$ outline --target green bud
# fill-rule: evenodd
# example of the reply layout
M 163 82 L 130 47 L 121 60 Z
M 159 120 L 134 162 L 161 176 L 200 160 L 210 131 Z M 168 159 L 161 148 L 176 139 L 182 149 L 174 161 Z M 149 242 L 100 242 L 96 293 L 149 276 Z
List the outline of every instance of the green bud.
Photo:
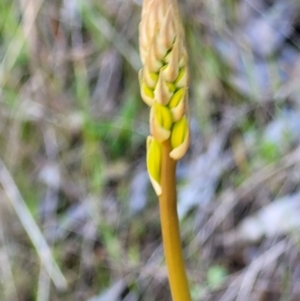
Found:
M 170 110 L 166 107 L 157 103 L 155 103 L 152 107 L 150 113 L 150 128 L 152 136 L 159 142 L 162 142 L 166 140 L 170 137 L 171 129 L 173 122 L 172 116 Z
M 185 112 L 186 107 L 185 103 L 186 91 L 184 88 L 182 88 L 180 89 L 174 93 L 169 103 L 169 107 L 171 111 L 172 117 L 174 122 L 179 121 L 177 120 L 181 119 Z
M 171 142 L 172 150 L 170 153 L 170 157 L 174 159 L 174 160 L 178 160 L 182 158 L 186 152 L 188 148 L 189 144 L 189 128 L 186 116 L 183 116 L 181 119 L 174 124 L 171 135 Z
M 161 144 L 155 140 L 152 136 L 148 136 L 147 141 L 147 168 L 150 180 L 155 191 L 158 196 L 162 193 L 162 190 L 160 185 L 161 169 L 162 153 Z

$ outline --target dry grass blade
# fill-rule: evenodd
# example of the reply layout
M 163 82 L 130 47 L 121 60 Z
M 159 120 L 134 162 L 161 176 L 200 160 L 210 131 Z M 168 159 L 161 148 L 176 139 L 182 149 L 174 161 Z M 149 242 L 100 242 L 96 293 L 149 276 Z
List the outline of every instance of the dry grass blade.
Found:
M 244 300 L 248 300 L 246 298 L 250 296 L 251 290 L 253 286 L 260 271 L 261 271 L 267 266 L 275 262 L 290 246 L 287 246 L 286 240 L 283 240 L 275 245 L 264 253 L 258 257 L 251 263 L 249 267 L 242 272 L 231 284 L 228 288 L 225 293 L 220 300 L 221 301 Z
M 34 23 L 37 15 L 42 5 L 43 0 L 38 0 L 36 1 L 22 1 L 22 6 L 24 10 L 23 15 L 22 26 L 20 26 L 16 32 L 14 37 L 8 47 L 6 52 L 0 65 L 0 88 L 4 86 L 6 82 L 6 77 L 10 72 L 14 66 L 17 59 L 26 41 L 30 40 L 30 34 L 34 27 Z
M 279 172 L 290 167 L 299 162 L 300 158 L 299 156 L 300 152 L 300 148 L 297 149 L 283 157 L 280 161 L 266 166 L 262 169 L 252 175 L 235 191 L 227 190 L 218 198 L 221 200 L 223 200 L 221 204 L 217 209 L 212 216 L 207 222 L 204 228 L 207 229 L 199 233 L 200 241 L 204 244 L 212 234 L 217 227 L 218 227 L 233 208 L 238 201 L 244 196 L 250 193 L 254 187 L 265 181 Z
M 1 248 L 0 253 L 0 278 L 2 283 L 3 289 L 3 294 L 6 296 L 7 300 L 18 300 L 17 294 L 17 290 L 15 284 L 13 276 L 11 263 L 10 260 L 4 233 L 3 228 L 2 222 L 0 219 L 0 244 Z M 1 294 L 0 294 L 1 297 L 3 295 Z
M 92 17 L 90 20 L 93 24 L 102 34 L 107 40 L 113 43 L 115 47 L 118 51 L 127 61 L 132 67 L 132 68 L 137 71 L 141 68 L 139 56 L 137 52 L 122 35 L 118 33 L 115 29 L 109 22 L 107 19 L 100 15 L 97 15 L 97 17 Z M 86 5 L 83 2 L 82 5 Z
M 47 185 L 47 189 L 46 196 L 44 203 L 45 209 L 44 234 L 47 239 L 51 230 L 49 230 L 56 222 L 56 212 L 58 200 L 58 184 L 60 177 L 58 173 L 57 173 L 51 177 L 58 179 L 56 183 L 50 182 L 45 179 Z M 57 141 L 55 133 L 52 128 L 48 127 L 43 131 L 44 137 L 44 142 L 45 148 L 49 163 L 47 164 L 55 164 L 57 152 Z M 51 280 L 44 266 L 41 266 L 40 269 L 37 294 L 37 301 L 46 301 L 50 300 Z M 51 248 L 53 240 L 50 240 L 49 244 Z
M 48 274 L 44 267 L 41 267 L 40 273 L 39 276 L 38 286 L 37 297 L 37 301 L 48 301 L 50 296 L 50 279 Z
M 64 276 L 60 270 L 55 260 L 52 255 L 50 248 L 48 244 L 35 221 L 34 220 L 19 191 L 14 181 L 6 167 L 0 159 L 0 182 L 2 185 L 5 192 L 10 200 L 13 207 L 30 239 L 35 247 L 42 264 L 53 281 L 57 289 L 61 290 L 65 290 L 67 287 L 67 282 Z

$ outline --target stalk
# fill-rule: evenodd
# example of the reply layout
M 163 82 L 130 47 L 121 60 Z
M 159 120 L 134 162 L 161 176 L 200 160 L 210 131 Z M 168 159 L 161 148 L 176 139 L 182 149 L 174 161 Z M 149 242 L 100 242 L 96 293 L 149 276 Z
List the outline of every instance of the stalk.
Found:
M 177 210 L 176 203 L 177 205 L 176 180 L 176 161 L 170 158 L 169 154 L 171 150 L 171 145 L 169 140 L 162 143 L 162 160 L 161 179 L 162 193 L 159 197 L 159 201 L 161 221 L 161 225 L 164 250 L 168 272 L 169 282 L 173 301 L 191 301 L 186 273 L 184 263 L 181 244 L 179 225 Z
M 176 162 L 184 156 L 189 146 L 190 134 L 187 114 L 188 84 L 188 58 L 184 43 L 184 33 L 180 18 L 176 0 L 143 0 L 142 18 L 139 27 L 139 42 L 141 59 L 143 66 L 139 73 L 141 96 L 143 100 L 150 108 L 150 134 L 147 139 L 147 168 L 152 185 L 159 199 L 162 235 L 171 292 L 173 301 L 191 301 L 183 259 L 177 211 L 176 174 Z

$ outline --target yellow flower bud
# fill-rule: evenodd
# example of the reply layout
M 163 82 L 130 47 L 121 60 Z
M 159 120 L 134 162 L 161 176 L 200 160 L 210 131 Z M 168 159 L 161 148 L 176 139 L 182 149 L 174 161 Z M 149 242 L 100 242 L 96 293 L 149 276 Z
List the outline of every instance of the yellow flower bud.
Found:
M 173 93 L 173 91 L 170 91 L 169 86 L 169 85 L 166 80 L 165 80 L 162 72 L 160 72 L 158 79 L 158 81 L 154 91 L 154 95 L 157 102 L 163 105 L 169 104 L 168 103 Z M 173 87 L 173 85 L 170 86 Z
M 143 72 L 143 70 L 141 70 L 140 69 L 139 74 L 140 90 L 141 96 L 143 100 L 148 106 L 152 106 L 154 103 L 154 91 L 148 86 L 147 86 L 145 82 L 142 74 Z
M 178 76 L 175 82 L 175 83 L 177 87 L 187 87 L 188 83 L 188 76 L 187 69 L 184 67 L 180 69 Z
M 161 195 L 162 191 L 160 184 L 161 170 L 162 153 L 161 144 L 154 139 L 153 137 L 149 136 L 147 138 L 147 168 L 150 180 L 155 191 L 158 196 Z
M 157 59 L 156 54 L 156 49 L 155 44 L 154 42 L 150 44 L 148 54 L 145 61 L 145 64 L 150 71 L 151 72 L 159 72 L 160 68 L 163 66 L 163 62 Z M 155 41 L 155 37 L 153 37 L 153 41 Z
M 173 149 L 170 153 L 170 157 L 174 159 L 174 160 L 178 160 L 182 158 L 186 152 L 188 148 L 189 144 L 189 136 L 190 138 L 189 129 L 188 123 L 185 115 L 181 119 L 174 124 L 171 135 L 171 144 Z
M 141 76 L 145 83 L 149 88 L 154 89 L 158 80 L 158 74 L 149 71 L 146 66 L 140 71 L 142 73 Z
M 159 142 L 162 142 L 166 140 L 170 137 L 172 124 L 173 124 L 172 116 L 170 110 L 166 107 L 157 103 L 152 106 L 150 113 L 150 128 L 152 136 Z
M 172 49 L 168 55 L 168 58 L 165 58 L 168 60 L 167 64 L 164 68 L 163 70 L 164 78 L 169 82 L 174 82 L 178 76 L 179 70 L 179 57 L 180 53 L 179 46 L 179 40 L 177 37 L 176 39 Z
M 185 112 L 185 104 L 186 90 L 183 88 L 180 89 L 174 93 L 168 105 L 171 111 L 171 112 L 173 119 L 174 122 L 179 121 L 177 120 L 181 119 Z
M 172 6 L 170 5 L 166 14 L 163 18 L 161 29 L 158 36 L 157 44 L 161 45 L 160 47 L 164 48 L 165 50 L 164 55 L 160 58 L 162 58 L 166 55 L 167 51 L 171 49 L 173 45 L 174 41 L 176 37 L 176 22 L 175 17 Z

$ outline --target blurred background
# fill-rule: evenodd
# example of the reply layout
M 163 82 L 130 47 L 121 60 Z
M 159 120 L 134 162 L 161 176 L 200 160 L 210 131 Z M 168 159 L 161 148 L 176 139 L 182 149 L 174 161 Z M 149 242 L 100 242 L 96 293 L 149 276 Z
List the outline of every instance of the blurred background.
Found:
M 145 141 L 148 134 L 149 109 L 140 99 L 137 73 L 141 65 L 138 52 L 138 29 L 142 0 L 0 0 L 0 301 L 140 301 L 171 301 L 162 247 L 157 199 L 149 182 L 145 166 Z M 190 64 L 190 120 L 192 139 L 190 150 L 178 166 L 178 209 L 181 222 L 181 233 L 189 280 L 194 301 L 300 301 L 300 262 L 299 243 L 300 209 L 300 3 L 296 0 L 183 0 L 179 2 L 185 30 Z

